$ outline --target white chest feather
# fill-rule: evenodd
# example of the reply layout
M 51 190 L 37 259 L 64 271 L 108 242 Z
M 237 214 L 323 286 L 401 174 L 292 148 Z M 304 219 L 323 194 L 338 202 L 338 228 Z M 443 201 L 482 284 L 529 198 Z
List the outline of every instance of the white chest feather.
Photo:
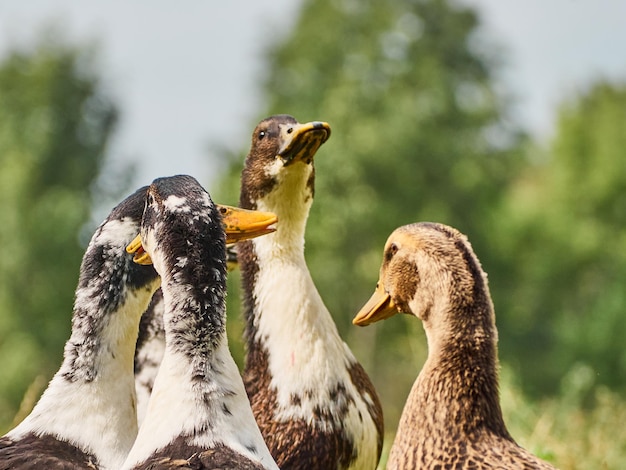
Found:
M 228 349 L 227 342 L 223 341 L 216 352 L 211 365 L 211 381 L 195 381 L 190 377 L 187 358 L 176 352 L 167 349 L 163 358 L 148 405 L 145 417 L 134 445 L 123 467 L 128 468 L 147 459 L 151 454 L 167 445 L 179 436 L 189 436 L 189 444 L 209 449 L 220 442 L 255 461 L 260 461 L 269 468 L 273 468 L 274 463 L 254 419 L 238 369 Z
M 352 435 L 355 442 L 361 442 L 364 449 L 371 449 L 375 458 L 378 438 L 376 428 L 367 405 L 373 404 L 373 398 L 367 395 L 361 400 L 361 391 L 356 389 L 348 371 L 356 362 L 352 353 L 340 337 L 335 324 L 315 287 L 302 256 L 293 252 L 289 257 L 284 252 L 279 256 L 272 256 L 272 235 L 256 240 L 255 247 L 260 267 L 256 280 L 254 294 L 258 315 L 256 319 L 256 339 L 264 344 L 268 352 L 271 381 L 270 386 L 276 390 L 278 405 L 276 418 L 280 420 L 301 419 L 326 431 L 342 428 Z M 327 417 L 341 416 L 340 421 L 314 420 L 315 410 L 328 410 Z M 348 414 L 344 415 L 346 403 L 341 394 L 337 395 L 338 383 L 346 389 L 346 395 L 354 399 L 348 405 Z M 299 398 L 297 405 L 293 401 L 294 395 Z
M 137 433 L 137 424 L 135 410 L 135 389 L 132 371 L 132 352 L 130 360 L 120 361 L 123 357 L 121 353 L 114 359 L 111 355 L 109 361 L 102 359 L 101 372 L 92 382 L 69 382 L 62 375 L 63 369 L 55 376 L 30 415 L 8 435 L 14 438 L 18 438 L 30 432 L 52 435 L 71 443 L 84 450 L 95 455 L 102 469 L 118 469 L 124 460 L 134 441 Z

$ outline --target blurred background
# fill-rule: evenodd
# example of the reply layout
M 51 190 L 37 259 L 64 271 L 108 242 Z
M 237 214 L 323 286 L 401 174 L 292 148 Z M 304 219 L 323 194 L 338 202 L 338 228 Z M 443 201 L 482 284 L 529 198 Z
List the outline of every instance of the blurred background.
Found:
M 150 2 L 150 7 L 116 0 L 98 4 L 63 0 L 0 1 L 0 423 L 2 435 L 27 413 L 59 366 L 68 333 L 80 259 L 94 228 L 123 196 L 158 176 L 186 173 L 196 176 L 220 203 L 238 203 L 239 176 L 254 126 L 262 117 L 289 112 L 300 121 L 325 120 L 334 132 L 316 156 L 316 198 L 307 227 L 306 254 L 313 277 L 341 332 L 374 381 L 384 403 L 388 445 L 391 441 L 406 397 L 426 357 L 426 341 L 419 320 L 402 316 L 365 328 L 351 327 L 351 319 L 375 288 L 383 245 L 393 228 L 425 219 L 450 224 L 467 234 L 489 277 L 500 336 L 501 394 L 505 418 L 516 441 L 561 468 L 620 468 L 626 460 L 626 75 L 626 3 L 619 0 L 567 0 L 511 2 L 492 0 L 257 0 L 253 2 Z M 237 273 L 229 279 L 229 335 L 234 356 L 243 361 Z

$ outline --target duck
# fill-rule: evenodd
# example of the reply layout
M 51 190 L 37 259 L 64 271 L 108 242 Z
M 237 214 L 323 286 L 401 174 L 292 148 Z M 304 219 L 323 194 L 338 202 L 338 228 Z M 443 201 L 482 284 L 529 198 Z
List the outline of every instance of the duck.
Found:
M 330 137 L 329 123 L 317 121 L 301 124 L 292 116 L 282 114 L 263 119 L 253 131 L 251 146 L 242 170 L 239 206 L 246 209 L 268 211 L 276 214 L 280 222 L 274 234 L 237 243 L 237 258 L 241 275 L 245 350 L 243 378 L 253 411 L 266 442 L 279 467 L 285 469 L 375 469 L 380 458 L 383 440 L 383 413 L 379 397 L 367 374 L 340 336 L 333 319 L 316 288 L 306 263 L 304 253 L 306 223 L 314 194 L 314 157 L 318 149 Z
M 377 286 L 374 293 L 353 319 L 355 325 L 364 326 L 403 313 L 415 316 L 422 321 L 428 344 L 428 356 L 411 390 L 403 410 L 387 463 L 388 469 L 434 469 L 438 468 L 473 469 L 479 468 L 518 469 L 554 469 L 552 465 L 540 459 L 518 445 L 508 431 L 504 421 L 499 400 L 497 341 L 498 335 L 487 277 L 467 237 L 454 228 L 439 223 L 421 222 L 400 227 L 393 231 L 386 241 Z
M 219 211 L 204 188 L 190 175 L 155 179 L 149 188 L 139 236 L 127 249 L 138 263 L 152 264 L 161 278 L 165 348 L 143 422 L 122 469 L 174 468 L 215 469 L 277 469 L 252 413 L 238 368 L 230 352 L 226 332 L 225 296 L 226 292 L 226 241 Z
M 137 418 L 138 426 L 142 424 L 158 370 L 165 351 L 165 332 L 163 321 L 164 304 L 162 292 L 159 288 L 153 296 L 147 309 L 141 317 L 136 345 L 134 361 L 134 370 L 137 399 Z M 221 204 L 216 204 L 222 218 L 227 240 L 227 267 L 229 271 L 236 269 L 237 265 L 236 252 L 236 245 L 239 241 L 271 233 L 274 229 L 269 227 L 277 221 L 275 214 L 269 213 L 263 214 L 257 211 L 252 211 Z
M 73 310 L 71 334 L 65 345 L 63 362 L 30 414 L 16 427 L 0 438 L 0 469 L 119 469 L 131 447 L 137 434 L 133 369 L 133 357 L 140 318 L 161 281 L 153 267 L 136 265 L 124 249 L 135 236 L 139 228 L 145 202 L 146 187 L 139 189 L 116 206 L 92 236 L 81 263 Z

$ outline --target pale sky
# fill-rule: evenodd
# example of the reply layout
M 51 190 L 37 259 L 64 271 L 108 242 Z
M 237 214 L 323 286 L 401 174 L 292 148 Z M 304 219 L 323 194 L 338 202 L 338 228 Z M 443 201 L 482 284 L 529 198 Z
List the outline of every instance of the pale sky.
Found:
M 292 0 L 216 1 L 187 0 L 183 2 L 156 0 L 150 2 L 51 0 L 0 0 L 0 55 L 13 45 L 29 44 L 44 23 L 57 22 L 70 40 L 96 39 L 100 45 L 105 80 L 121 107 L 122 117 L 111 153 L 112 158 L 137 160 L 143 171 L 136 184 L 144 184 L 159 176 L 188 172 L 210 186 L 216 164 L 208 164 L 211 144 L 224 145 L 234 150 L 245 148 L 263 103 L 258 82 L 262 70 L 262 55 L 267 45 L 288 33 L 300 3 Z M 504 87 L 518 97 L 518 120 L 535 135 L 545 138 L 550 135 L 556 105 L 566 96 L 584 87 L 598 77 L 626 81 L 626 0 L 462 0 L 479 8 L 484 21 L 486 34 L 504 48 L 507 67 L 502 77 Z M 324 118 L 311 116 L 295 116 L 302 120 Z

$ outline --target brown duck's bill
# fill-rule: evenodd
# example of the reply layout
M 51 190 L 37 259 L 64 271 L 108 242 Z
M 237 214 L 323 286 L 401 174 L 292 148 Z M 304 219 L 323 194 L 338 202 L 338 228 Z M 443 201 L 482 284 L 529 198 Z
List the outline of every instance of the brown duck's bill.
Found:
M 222 220 L 226 236 L 226 243 L 233 243 L 253 238 L 274 232 L 276 228 L 270 227 L 278 221 L 277 217 L 274 213 L 249 210 L 218 204 L 217 207 L 222 216 Z M 144 265 L 153 264 L 149 255 L 144 249 L 142 244 L 140 234 L 126 248 L 127 253 L 134 254 L 134 262 Z
M 359 326 L 365 326 L 378 321 L 386 319 L 398 313 L 397 307 L 391 298 L 389 294 L 385 292 L 384 286 L 380 280 L 375 292 L 357 314 L 352 321 L 353 324 Z
M 281 136 L 284 141 L 277 155 L 283 158 L 288 164 L 297 161 L 302 161 L 308 164 L 312 161 L 315 154 L 321 145 L 327 141 L 331 133 L 331 129 L 329 123 L 318 121 L 314 121 L 308 123 L 286 126 L 281 129 Z

